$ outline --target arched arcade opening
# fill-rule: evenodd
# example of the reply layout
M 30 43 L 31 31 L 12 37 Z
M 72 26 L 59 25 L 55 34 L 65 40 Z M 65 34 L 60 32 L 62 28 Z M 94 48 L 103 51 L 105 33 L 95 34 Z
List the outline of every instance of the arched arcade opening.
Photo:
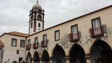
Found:
M 70 54 L 70 63 L 86 63 L 85 53 L 83 49 L 80 45 L 76 44 L 74 44 L 71 49 L 70 52 L 69 56 Z
M 112 63 L 112 51 L 110 46 L 104 41 L 100 40 L 96 40 L 94 44 L 92 46 L 90 52 L 90 57 L 91 63 Z
M 42 54 L 42 63 L 50 63 L 49 55 L 47 51 L 45 49 Z
M 38 52 L 36 51 L 33 56 L 34 63 L 39 63 L 40 61 Z
M 32 57 L 30 52 L 28 52 L 27 57 L 27 61 L 25 62 L 29 63 L 32 63 Z
M 53 63 L 66 63 L 66 58 L 64 57 L 66 57 L 65 54 L 64 50 L 63 49 L 60 45 L 56 45 L 53 51 L 53 54 L 52 59 Z

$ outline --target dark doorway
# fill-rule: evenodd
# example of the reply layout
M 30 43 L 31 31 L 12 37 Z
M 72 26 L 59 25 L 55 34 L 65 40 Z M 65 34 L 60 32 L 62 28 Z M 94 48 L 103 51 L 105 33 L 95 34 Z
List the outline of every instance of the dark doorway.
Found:
M 80 45 L 74 44 L 71 49 L 70 52 L 70 63 L 86 63 L 85 53 L 83 49 Z
M 96 40 L 94 44 L 92 46 L 90 51 L 90 55 L 91 63 L 112 63 L 112 51 L 109 45 L 105 42 L 101 40 Z
M 27 63 L 32 63 L 32 57 L 30 51 L 27 55 Z
M 36 51 L 33 56 L 34 62 L 35 63 L 39 63 L 39 56 L 37 51 Z
M 47 51 L 45 49 L 42 54 L 42 63 L 50 63 L 49 60 L 49 55 Z
M 62 47 L 58 45 L 56 45 L 53 51 L 53 63 L 66 63 L 65 53 Z

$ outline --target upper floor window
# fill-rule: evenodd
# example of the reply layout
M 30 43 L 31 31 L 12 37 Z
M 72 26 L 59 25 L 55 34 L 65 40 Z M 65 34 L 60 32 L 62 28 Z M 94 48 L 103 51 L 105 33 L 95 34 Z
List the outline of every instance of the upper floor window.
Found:
M 43 37 L 43 41 L 47 41 L 47 34 L 44 34 Z
M 11 46 L 14 47 L 18 46 L 17 45 L 17 39 L 13 38 L 12 38 L 11 42 Z
M 76 24 L 74 25 L 72 25 L 71 28 L 71 32 L 69 36 L 70 42 L 78 42 L 79 40 L 79 36 L 78 25 Z
M 25 47 L 25 40 L 20 40 L 20 47 Z
M 91 20 L 92 24 L 92 28 L 94 33 L 94 35 L 98 35 L 102 33 L 101 28 L 101 22 L 100 17 L 96 18 L 95 18 Z
M 38 41 L 38 37 L 35 37 L 34 39 L 34 43 L 37 43 Z
M 42 21 L 42 16 L 40 15 L 38 15 L 38 20 Z
M 28 43 L 29 46 L 31 44 L 31 40 L 29 38 Z
M 78 33 L 78 25 L 77 24 L 72 26 L 71 27 L 71 33 L 74 33 L 72 34 L 77 33 Z
M 61 40 L 60 39 L 60 31 L 58 30 L 56 31 L 55 32 L 55 41 Z
M 33 27 L 33 23 L 32 21 L 30 27 L 32 28 Z

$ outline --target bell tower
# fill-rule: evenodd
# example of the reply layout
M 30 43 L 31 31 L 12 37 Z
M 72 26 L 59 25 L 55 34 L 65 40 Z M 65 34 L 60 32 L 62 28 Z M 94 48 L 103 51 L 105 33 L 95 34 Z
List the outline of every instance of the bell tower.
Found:
M 30 11 L 29 18 L 29 34 L 32 34 L 43 30 L 44 28 L 44 11 L 40 5 L 39 4 L 38 0 L 37 1 L 37 2 L 32 8 Z

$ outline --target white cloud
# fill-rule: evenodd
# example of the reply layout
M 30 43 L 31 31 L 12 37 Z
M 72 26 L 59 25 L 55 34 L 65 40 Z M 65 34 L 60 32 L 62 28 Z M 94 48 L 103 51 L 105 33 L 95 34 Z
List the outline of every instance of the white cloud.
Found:
M 112 0 L 39 0 L 39 4 L 42 6 L 45 11 L 45 28 L 55 25 L 68 20 L 72 18 L 76 18 L 74 17 L 87 13 L 100 8 L 107 6 L 111 4 L 112 4 Z M 0 3 L 0 11 L 1 9 L 0 14 L 0 34 L 5 32 L 14 31 L 26 32 L 27 34 L 28 30 L 29 14 L 29 12 L 34 4 L 36 4 L 36 1 L 34 0 L 1 0 Z

